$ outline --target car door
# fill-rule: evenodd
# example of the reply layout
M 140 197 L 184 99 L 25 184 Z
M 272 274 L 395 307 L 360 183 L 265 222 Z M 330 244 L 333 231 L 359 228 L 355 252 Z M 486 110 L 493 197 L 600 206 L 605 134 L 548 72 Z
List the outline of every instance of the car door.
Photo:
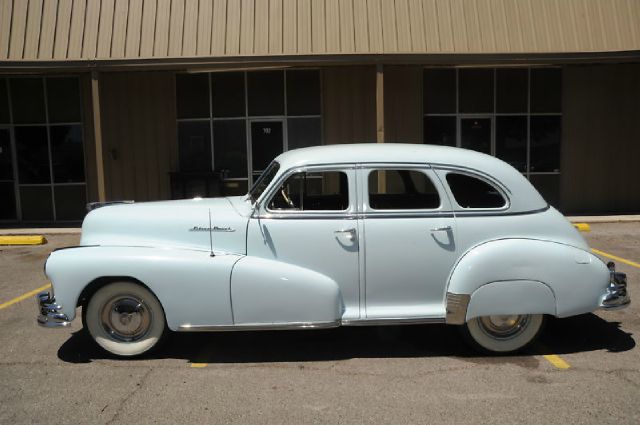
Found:
M 371 319 L 416 317 L 425 318 L 441 318 L 445 316 L 444 302 L 447 279 L 457 257 L 457 240 L 455 223 L 449 200 L 436 174 L 426 165 L 381 165 L 363 167 L 358 170 L 358 179 L 361 184 L 360 199 L 363 221 L 364 269 L 366 317 Z
M 360 317 L 359 252 L 359 238 L 356 213 L 355 168 L 343 166 L 339 167 L 311 167 L 292 171 L 284 175 L 282 179 L 274 185 L 274 189 L 265 197 L 266 201 L 250 221 L 248 230 L 247 255 L 272 259 L 310 269 L 329 277 L 339 285 L 344 306 L 343 319 L 356 319 Z

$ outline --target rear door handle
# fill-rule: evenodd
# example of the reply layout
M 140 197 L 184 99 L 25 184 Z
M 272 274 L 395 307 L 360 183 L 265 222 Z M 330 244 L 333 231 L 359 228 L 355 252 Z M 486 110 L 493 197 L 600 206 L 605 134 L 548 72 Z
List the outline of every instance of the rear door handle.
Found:
M 350 228 L 348 229 L 342 229 L 334 231 L 335 234 L 344 234 L 347 239 L 349 240 L 353 240 L 355 236 L 356 230 L 355 228 Z
M 445 226 L 443 227 L 439 227 L 431 228 L 431 232 L 449 231 L 453 230 L 451 226 Z

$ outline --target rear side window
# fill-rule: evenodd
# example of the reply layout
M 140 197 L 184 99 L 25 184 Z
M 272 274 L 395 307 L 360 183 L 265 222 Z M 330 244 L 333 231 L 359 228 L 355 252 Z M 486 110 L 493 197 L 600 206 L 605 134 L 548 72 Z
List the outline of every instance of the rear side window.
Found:
M 434 209 L 440 207 L 440 199 L 437 190 L 430 179 L 425 173 L 414 170 L 390 169 L 371 170 L 368 177 L 369 206 L 373 209 L 380 210 L 425 209 Z
M 506 206 L 506 201 L 498 189 L 486 182 L 477 178 L 463 174 L 453 173 L 448 173 L 446 178 L 456 202 L 463 208 L 500 208 Z
M 348 209 L 349 205 L 348 180 L 346 173 L 338 171 L 329 171 L 325 172 L 303 172 L 292 174 L 278 190 L 268 205 L 268 209 L 272 210 L 297 211 L 343 211 Z

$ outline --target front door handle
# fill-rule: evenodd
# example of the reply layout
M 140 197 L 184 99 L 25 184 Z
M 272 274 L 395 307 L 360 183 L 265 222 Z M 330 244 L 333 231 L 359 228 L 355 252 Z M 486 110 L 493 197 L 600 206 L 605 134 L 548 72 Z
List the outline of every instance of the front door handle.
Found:
M 431 229 L 431 232 L 450 231 L 452 230 L 452 226 L 445 226 L 443 227 L 436 227 Z
M 351 228 L 347 229 L 342 229 L 334 231 L 335 234 L 343 234 L 349 241 L 353 240 L 355 236 L 356 230 L 355 228 Z

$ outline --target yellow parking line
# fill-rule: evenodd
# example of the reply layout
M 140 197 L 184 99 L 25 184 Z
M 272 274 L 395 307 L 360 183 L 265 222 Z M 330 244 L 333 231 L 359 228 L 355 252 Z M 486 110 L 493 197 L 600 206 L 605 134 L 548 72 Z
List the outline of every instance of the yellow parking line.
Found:
M 191 367 L 194 368 L 203 368 L 207 366 L 209 364 L 205 363 L 191 363 Z
M 1 310 L 19 302 L 31 297 L 44 290 L 50 287 L 52 285 L 48 284 L 43 286 L 26 293 L 4 303 L 0 304 L 0 310 Z
M 601 251 L 597 249 L 592 249 L 592 251 L 597 254 L 606 257 L 620 262 L 637 268 L 640 268 L 640 263 L 632 262 L 634 261 L 629 260 Z
M 569 369 L 570 365 L 564 360 L 559 356 L 554 354 L 549 354 L 551 355 L 543 355 L 544 358 L 555 367 L 559 369 Z

